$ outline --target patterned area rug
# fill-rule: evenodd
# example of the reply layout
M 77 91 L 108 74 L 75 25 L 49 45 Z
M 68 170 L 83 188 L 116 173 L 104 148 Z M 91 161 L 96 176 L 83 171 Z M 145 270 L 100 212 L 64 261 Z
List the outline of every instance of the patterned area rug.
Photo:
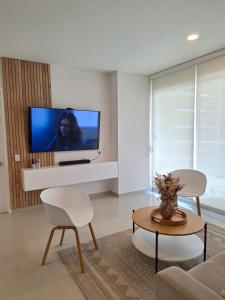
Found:
M 112 300 L 123 299 L 130 299 L 134 300 L 139 299 L 153 300 L 154 263 L 154 260 L 144 255 L 134 248 L 131 239 L 132 231 L 129 230 L 102 238 L 98 240 L 99 250 L 94 250 L 93 241 L 81 245 L 85 267 L 85 273 L 81 274 L 77 255 L 74 247 L 59 251 L 58 254 L 74 280 L 88 300 L 97 300 L 108 299 Z M 208 233 L 208 237 L 207 254 L 208 258 L 224 250 L 225 248 L 225 232 L 216 228 L 215 226 L 209 226 Z M 176 265 L 186 270 L 191 268 L 202 261 L 202 257 L 181 263 L 170 263 L 159 261 L 159 270 L 163 269 L 172 265 Z M 198 235 L 202 238 L 202 234 Z

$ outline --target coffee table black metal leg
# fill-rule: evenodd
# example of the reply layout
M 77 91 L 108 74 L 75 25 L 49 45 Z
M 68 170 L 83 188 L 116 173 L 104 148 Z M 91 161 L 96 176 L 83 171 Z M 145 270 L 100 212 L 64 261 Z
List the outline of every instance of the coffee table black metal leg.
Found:
M 158 271 L 158 238 L 159 234 L 157 230 L 156 232 L 155 239 L 156 237 L 155 244 L 155 273 L 159 272 Z
M 135 231 L 135 223 L 133 221 L 133 234 Z M 133 214 L 135 211 L 136 210 L 133 210 Z
M 204 230 L 204 261 L 206 261 L 206 256 L 207 242 L 207 223 L 205 223 Z

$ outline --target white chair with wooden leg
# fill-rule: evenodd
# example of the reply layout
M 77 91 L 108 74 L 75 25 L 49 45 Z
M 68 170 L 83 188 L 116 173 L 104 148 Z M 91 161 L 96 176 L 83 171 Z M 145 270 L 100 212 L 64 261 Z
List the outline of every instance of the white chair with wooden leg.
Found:
M 181 170 L 176 170 L 170 173 L 174 176 L 180 178 L 180 183 L 184 185 L 183 189 L 177 193 L 178 196 L 191 197 L 195 197 L 196 199 L 197 211 L 199 216 L 201 216 L 200 199 L 199 197 L 203 195 L 205 191 L 207 182 L 206 175 L 201 172 L 196 170 L 190 169 L 179 169 Z
M 79 190 L 69 187 L 57 187 L 53 188 L 50 188 L 41 192 L 40 196 L 45 208 L 50 223 L 54 226 L 51 231 L 43 258 L 42 265 L 46 264 L 45 263 L 50 246 L 55 230 L 62 230 L 62 234 L 60 242 L 60 245 L 62 245 L 65 232 L 66 229 L 72 229 L 75 233 L 77 245 L 78 254 L 80 263 L 80 267 L 82 274 L 84 271 L 84 267 L 80 244 L 78 229 L 80 227 L 82 227 L 88 224 L 90 229 L 94 244 L 96 249 L 98 249 L 97 243 L 91 223 L 94 213 L 92 204 L 87 194 Z

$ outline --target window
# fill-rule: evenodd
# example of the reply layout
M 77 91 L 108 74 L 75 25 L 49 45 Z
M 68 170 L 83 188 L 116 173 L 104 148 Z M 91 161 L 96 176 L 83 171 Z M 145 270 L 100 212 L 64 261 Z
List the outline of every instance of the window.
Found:
M 168 75 L 152 80 L 152 145 L 153 147 L 151 171 L 153 176 L 156 172 L 161 173 L 167 173 L 175 169 L 188 168 L 195 168 L 206 174 L 208 182 L 206 192 L 202 198 L 200 203 L 225 211 L 225 102 L 225 56 L 179 71 L 173 72 Z
M 197 125 L 197 163 L 196 167 L 207 175 L 207 189 L 205 194 L 203 197 L 203 203 L 207 205 L 215 207 L 219 209 L 225 210 L 225 57 L 220 57 L 220 58 L 198 65 L 198 74 L 197 97 L 198 102 L 197 117 L 198 122 Z
M 153 129 L 152 133 L 153 145 L 153 162 L 152 160 L 153 173 L 167 173 L 173 170 L 181 168 L 192 168 L 193 162 L 193 135 L 194 129 L 193 125 L 194 119 L 194 68 L 193 68 L 173 73 L 168 76 L 157 79 L 153 81 L 153 103 L 152 107 Z

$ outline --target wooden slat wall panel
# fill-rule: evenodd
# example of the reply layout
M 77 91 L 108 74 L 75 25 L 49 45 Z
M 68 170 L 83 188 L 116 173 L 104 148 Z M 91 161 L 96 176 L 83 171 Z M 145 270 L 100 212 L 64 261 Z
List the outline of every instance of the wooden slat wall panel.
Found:
M 25 168 L 30 167 L 32 158 L 40 158 L 42 166 L 54 165 L 54 153 L 29 153 L 28 142 L 28 114 L 27 112 L 28 106 L 45 107 L 51 107 L 52 103 L 51 98 L 50 67 L 48 64 L 37 63 L 33 62 L 7 58 L 2 58 L 3 84 L 5 106 L 8 154 L 9 166 L 9 172 L 11 196 L 11 202 L 12 208 L 18 208 L 33 205 L 40 204 L 40 200 L 39 196 L 40 192 L 36 191 L 26 193 L 22 190 L 21 179 L 21 168 Z M 15 154 L 20 154 L 21 160 L 20 162 L 15 162 Z

